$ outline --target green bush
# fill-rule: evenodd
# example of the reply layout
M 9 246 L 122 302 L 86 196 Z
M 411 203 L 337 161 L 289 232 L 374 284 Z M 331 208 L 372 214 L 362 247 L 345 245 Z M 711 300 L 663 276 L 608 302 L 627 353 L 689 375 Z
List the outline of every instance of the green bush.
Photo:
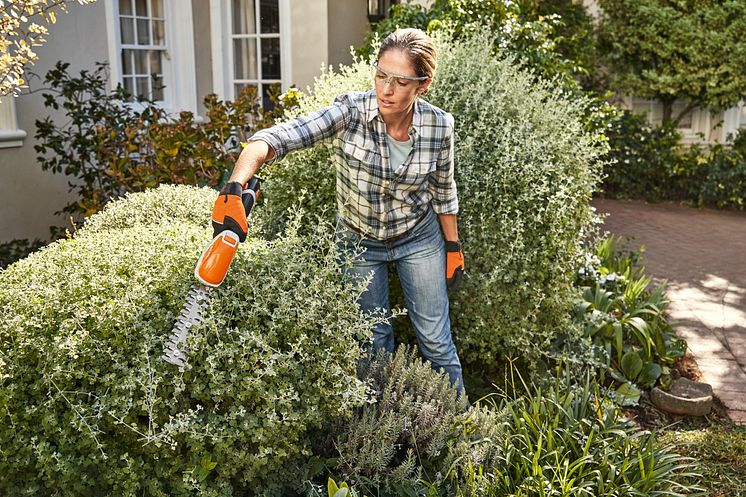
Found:
M 251 239 L 241 246 L 225 283 L 214 292 L 202 323 L 191 330 L 189 364 L 183 372 L 159 359 L 192 280 L 193 265 L 212 235 L 199 214 L 171 223 L 126 225 L 127 214 L 148 222 L 160 216 L 139 212 L 147 205 L 158 210 L 178 190 L 166 188 L 128 198 L 114 205 L 74 238 L 54 243 L 0 272 L 0 464 L 0 495 L 28 495 L 286 495 L 306 479 L 310 446 L 308 431 L 352 410 L 365 400 L 365 386 L 355 377 L 361 342 L 370 336 L 370 326 L 361 316 L 356 303 L 358 289 L 343 288 L 329 227 L 320 227 L 311 238 L 298 237 L 295 222 L 273 242 Z M 182 187 L 179 198 L 197 211 L 207 211 L 216 193 Z
M 143 191 L 163 183 L 190 184 L 215 186 L 226 180 L 241 150 L 240 143 L 256 130 L 271 125 L 286 109 L 294 104 L 294 92 L 289 92 L 282 99 L 273 94 L 277 106 L 269 112 L 261 109 L 255 87 L 248 87 L 232 101 L 221 101 L 212 93 L 203 98 L 206 122 L 196 123 L 192 113 L 185 111 L 173 116 L 151 101 L 142 100 L 137 107 L 128 104 L 132 99 L 121 86 L 110 92 L 108 66 L 98 62 L 94 71 L 84 70 L 76 77 L 68 73 L 69 64 L 59 62 L 45 75 L 44 105 L 55 113 L 64 109 L 65 120 L 51 116 L 36 121 L 35 148 L 42 168 L 74 178 L 69 184 L 70 190 L 77 193 L 78 198 L 61 210 L 72 215 L 88 216 L 98 211 L 110 200 L 128 192 Z
M 102 211 L 87 219 L 80 232 L 88 234 L 108 230 L 120 230 L 144 225 L 149 226 L 161 224 L 186 224 L 196 226 L 207 226 L 211 217 L 212 207 L 218 193 L 213 189 L 204 187 L 168 185 L 163 184 L 154 189 L 138 193 L 127 193 L 122 197 L 108 203 Z
M 456 124 L 455 168 L 460 198 L 459 230 L 465 245 L 467 275 L 462 289 L 452 297 L 452 320 L 462 360 L 487 367 L 497 364 L 504 354 L 522 355 L 534 359 L 547 350 L 559 331 L 567 328 L 573 300 L 572 284 L 576 260 L 581 250 L 581 231 L 593 216 L 588 203 L 595 185 L 605 149 L 600 137 L 584 130 L 581 118 L 588 102 L 554 90 L 551 82 L 534 82 L 532 76 L 514 67 L 510 61 L 492 58 L 492 41 L 480 34 L 456 43 L 439 37 L 440 68 L 427 100 L 453 113 Z M 324 146 L 298 153 L 266 169 L 267 226 L 282 225 L 281 216 L 306 192 L 301 204 L 311 212 L 332 218 L 334 211 L 334 173 Z M 328 74 L 318 80 L 310 96 L 301 99 L 301 113 L 329 104 L 342 91 L 371 89 L 371 71 L 365 62 L 359 62 L 339 74 Z
M 578 86 L 573 78 L 589 80 L 590 73 L 594 70 L 594 52 L 592 19 L 584 6 L 570 0 L 436 0 L 428 7 L 409 1 L 391 6 L 388 17 L 377 22 L 366 36 L 366 43 L 358 49 L 358 53 L 367 55 L 375 52 L 377 41 L 383 39 L 397 28 L 413 27 L 432 32 L 445 29 L 451 31 L 454 37 L 459 38 L 484 30 L 488 31 L 495 48 L 513 57 L 517 63 L 529 68 L 546 78 L 558 77 L 571 88 Z
M 659 126 L 650 126 L 645 116 L 623 111 L 611 120 L 606 132 L 610 147 L 609 162 L 604 171 L 603 194 L 613 198 L 633 198 L 654 201 L 670 200 L 687 202 L 699 206 L 745 210 L 746 204 L 746 133 L 740 131 L 726 143 L 707 146 L 680 144 L 681 135 L 672 123 Z

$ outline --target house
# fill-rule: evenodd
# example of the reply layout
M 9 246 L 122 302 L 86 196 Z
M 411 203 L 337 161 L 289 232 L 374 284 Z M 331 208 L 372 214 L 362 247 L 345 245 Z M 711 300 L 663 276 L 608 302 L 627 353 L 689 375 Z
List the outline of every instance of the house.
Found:
M 29 69 L 41 77 L 59 61 L 69 62 L 71 75 L 85 69 L 95 69 L 95 62 L 109 61 L 112 88 L 120 83 L 135 95 L 147 95 L 171 111 L 189 110 L 199 116 L 203 111 L 201 101 L 206 94 L 214 92 L 222 99 L 232 99 L 238 90 L 245 85 L 255 85 L 264 98 L 271 87 L 287 88 L 294 85 L 304 90 L 321 72 L 322 64 L 333 65 L 351 62 L 350 47 L 362 44 L 367 28 L 369 9 L 386 8 L 388 0 L 100 0 L 84 7 L 71 1 L 68 14 L 60 14 L 44 45 L 37 50 L 40 59 Z M 37 90 L 42 86 L 40 80 L 31 78 L 27 91 L 17 98 L 3 98 L 0 104 L 0 196 L 5 204 L 0 211 L 0 243 L 19 238 L 47 238 L 49 225 L 65 225 L 65 220 L 53 214 L 74 199 L 68 192 L 68 177 L 42 170 L 37 161 L 34 146 L 35 120 L 51 114 Z

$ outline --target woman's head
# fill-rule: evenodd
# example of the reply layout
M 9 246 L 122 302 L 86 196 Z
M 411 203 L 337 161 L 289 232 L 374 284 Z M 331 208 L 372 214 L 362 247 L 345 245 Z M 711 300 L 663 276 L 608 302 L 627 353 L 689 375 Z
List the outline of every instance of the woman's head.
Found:
M 378 53 L 378 61 L 387 52 L 394 50 L 399 50 L 405 53 L 408 57 L 417 76 L 431 79 L 434 77 L 437 65 L 437 55 L 435 46 L 431 38 L 420 29 L 410 28 L 398 29 L 387 36 L 383 41 Z
M 390 115 L 398 114 L 409 111 L 417 97 L 425 93 L 431 84 L 437 64 L 436 50 L 433 41 L 421 30 L 408 28 L 395 31 L 385 38 L 378 53 L 375 81 L 375 87 L 379 110 L 384 118 Z

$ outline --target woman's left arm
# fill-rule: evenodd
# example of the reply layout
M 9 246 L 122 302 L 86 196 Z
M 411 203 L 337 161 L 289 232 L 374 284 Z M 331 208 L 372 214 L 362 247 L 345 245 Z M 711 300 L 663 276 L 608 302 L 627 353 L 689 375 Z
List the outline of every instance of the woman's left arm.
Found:
M 456 214 L 439 214 L 438 216 L 444 236 L 446 241 L 458 241 L 457 216 Z

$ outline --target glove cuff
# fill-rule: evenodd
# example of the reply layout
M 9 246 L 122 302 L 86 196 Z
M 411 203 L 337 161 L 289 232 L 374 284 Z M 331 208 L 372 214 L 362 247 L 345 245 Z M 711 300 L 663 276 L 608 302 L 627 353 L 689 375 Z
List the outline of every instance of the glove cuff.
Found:
M 220 191 L 221 195 L 225 194 L 234 195 L 241 197 L 243 190 L 243 185 L 236 181 L 233 181 L 226 183 Z
M 445 248 L 446 252 L 461 252 L 462 250 L 462 244 L 461 242 L 457 240 L 458 241 L 445 241 Z

